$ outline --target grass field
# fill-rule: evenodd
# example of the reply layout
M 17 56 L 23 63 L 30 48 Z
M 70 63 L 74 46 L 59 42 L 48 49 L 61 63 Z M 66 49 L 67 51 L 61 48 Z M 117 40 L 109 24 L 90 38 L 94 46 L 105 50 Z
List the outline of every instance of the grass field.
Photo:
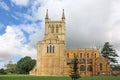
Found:
M 71 78 L 69 77 L 48 77 L 40 76 L 36 76 L 22 75 L 0 75 L 0 80 L 71 80 Z M 120 80 L 120 76 L 96 76 L 92 77 L 84 77 L 77 79 L 80 80 Z

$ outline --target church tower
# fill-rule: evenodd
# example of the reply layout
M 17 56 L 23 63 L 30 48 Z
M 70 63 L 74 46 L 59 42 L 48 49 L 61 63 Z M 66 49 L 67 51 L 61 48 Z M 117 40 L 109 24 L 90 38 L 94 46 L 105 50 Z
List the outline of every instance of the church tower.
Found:
M 31 74 L 35 75 L 46 76 L 62 76 L 66 75 L 65 72 L 64 68 L 65 64 L 64 49 L 65 51 L 65 18 L 64 11 L 63 9 L 61 20 L 52 20 L 50 19 L 48 14 L 48 10 L 46 11 L 45 22 L 45 31 L 44 38 L 43 40 L 38 42 L 37 45 L 37 62 L 35 67 L 31 72 Z
M 48 10 L 46 11 L 45 24 L 45 36 L 52 34 L 56 36 L 57 38 L 65 43 L 65 21 L 64 8 L 63 10 L 61 20 L 58 20 L 54 21 L 49 18 L 48 14 Z

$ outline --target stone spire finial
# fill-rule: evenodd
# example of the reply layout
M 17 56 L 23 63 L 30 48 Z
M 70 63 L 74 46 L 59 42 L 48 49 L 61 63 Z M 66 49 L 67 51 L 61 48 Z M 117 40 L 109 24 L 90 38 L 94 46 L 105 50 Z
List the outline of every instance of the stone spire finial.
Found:
M 49 19 L 48 14 L 48 8 L 46 11 L 46 15 L 45 19 Z
M 64 10 L 63 8 L 62 19 L 65 19 Z

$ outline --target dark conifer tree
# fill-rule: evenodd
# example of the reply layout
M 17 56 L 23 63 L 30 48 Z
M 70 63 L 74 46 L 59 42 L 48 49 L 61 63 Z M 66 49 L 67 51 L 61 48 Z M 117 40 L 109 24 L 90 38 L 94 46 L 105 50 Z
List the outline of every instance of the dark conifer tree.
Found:
M 117 59 L 114 57 L 119 57 L 116 53 L 116 51 L 111 47 L 113 46 L 108 43 L 110 42 L 105 42 L 105 43 L 101 51 L 102 56 L 107 59 L 109 59 L 107 60 L 111 63 L 117 63 Z
M 72 59 L 71 64 L 72 72 L 70 76 L 71 76 L 72 80 L 75 80 L 79 78 L 80 77 L 78 71 L 78 63 L 79 63 L 76 55 L 75 54 L 73 61 Z

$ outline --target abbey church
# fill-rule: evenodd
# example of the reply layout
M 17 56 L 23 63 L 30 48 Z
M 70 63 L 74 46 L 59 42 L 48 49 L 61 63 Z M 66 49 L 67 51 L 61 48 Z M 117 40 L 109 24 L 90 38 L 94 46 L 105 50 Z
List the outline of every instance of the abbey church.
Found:
M 100 55 L 100 53 L 99 49 L 93 48 L 83 48 L 71 49 L 64 47 L 66 46 L 65 41 L 66 43 L 65 36 L 66 32 L 65 27 L 65 18 L 64 11 L 63 9 L 61 20 L 52 20 L 50 19 L 48 14 L 48 10 L 47 9 L 45 20 L 45 31 L 43 40 L 38 42 L 37 45 L 37 62 L 33 70 L 31 71 L 30 72 L 31 75 L 44 76 L 68 76 L 70 75 L 72 70 L 71 69 L 71 65 L 70 63 L 73 58 L 74 60 L 74 55 L 78 55 L 77 56 L 79 62 L 78 67 L 78 71 L 81 76 L 88 76 L 105 75 L 109 75 L 111 74 L 110 69 L 110 65 L 108 61 Z

